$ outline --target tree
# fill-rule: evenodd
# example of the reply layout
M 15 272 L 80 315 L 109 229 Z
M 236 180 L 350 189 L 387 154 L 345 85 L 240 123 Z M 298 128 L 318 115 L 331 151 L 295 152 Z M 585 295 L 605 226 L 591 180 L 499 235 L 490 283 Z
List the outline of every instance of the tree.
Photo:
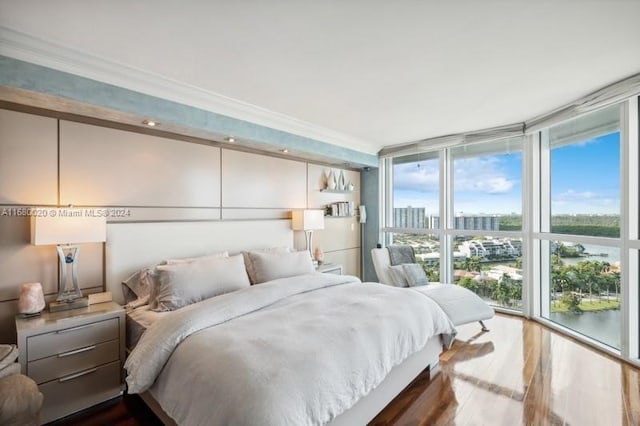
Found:
M 567 292 L 562 295 L 560 299 L 561 303 L 563 303 L 568 308 L 570 312 L 577 313 L 581 313 L 582 309 L 579 306 L 581 301 L 581 297 L 577 293 L 573 292 Z
M 459 280 L 458 284 L 462 287 L 466 288 L 475 293 L 478 293 L 479 289 L 479 285 L 478 284 L 473 278 L 467 277 L 463 277 Z
M 469 267 L 468 271 L 473 272 L 480 272 L 481 268 L 480 264 L 481 258 L 478 256 L 472 256 L 465 261 L 465 262 L 469 261 Z

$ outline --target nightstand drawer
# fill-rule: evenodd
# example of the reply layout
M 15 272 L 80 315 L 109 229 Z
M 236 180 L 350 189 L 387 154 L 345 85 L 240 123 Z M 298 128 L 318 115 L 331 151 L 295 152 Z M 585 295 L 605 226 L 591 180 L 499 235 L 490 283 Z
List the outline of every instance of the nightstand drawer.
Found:
M 62 329 L 54 332 L 28 337 L 27 342 L 28 347 L 27 354 L 27 360 L 31 361 L 66 352 L 115 339 L 119 338 L 118 318 L 112 318 L 112 319 L 90 323 L 83 325 Z
M 27 363 L 27 374 L 38 384 L 69 375 L 77 372 L 82 371 L 114 361 L 119 360 L 119 340 L 113 340 L 108 342 L 91 345 L 65 352 L 52 356 Z
M 120 362 L 114 362 L 103 366 L 82 371 L 39 385 L 39 390 L 44 394 L 44 402 L 41 421 L 46 423 L 52 420 L 80 410 L 95 404 L 120 395 L 122 391 L 122 387 L 120 383 L 121 374 L 120 367 Z

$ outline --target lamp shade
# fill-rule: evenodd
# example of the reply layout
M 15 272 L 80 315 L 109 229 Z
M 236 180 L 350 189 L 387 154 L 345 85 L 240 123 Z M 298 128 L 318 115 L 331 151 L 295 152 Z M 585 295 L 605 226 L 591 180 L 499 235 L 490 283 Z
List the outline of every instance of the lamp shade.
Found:
M 48 212 L 47 216 L 42 217 L 36 216 L 31 216 L 31 244 L 38 245 L 77 244 L 83 243 L 102 242 L 106 241 L 106 217 L 102 216 L 86 216 L 87 211 L 80 209 L 70 209 L 42 209 Z M 52 211 L 56 213 L 51 214 Z
M 296 210 L 292 212 L 292 230 L 317 230 L 324 229 L 324 212 L 321 210 Z

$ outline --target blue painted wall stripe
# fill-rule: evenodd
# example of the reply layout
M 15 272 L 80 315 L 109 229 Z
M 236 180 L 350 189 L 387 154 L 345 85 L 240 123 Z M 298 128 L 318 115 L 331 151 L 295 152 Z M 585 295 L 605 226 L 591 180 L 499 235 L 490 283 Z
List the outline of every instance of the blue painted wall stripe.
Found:
M 286 132 L 179 103 L 141 93 L 60 71 L 0 55 L 0 85 L 17 88 L 60 97 L 97 106 L 156 119 L 160 121 L 203 131 L 233 135 L 238 138 L 250 140 L 271 149 L 286 147 L 300 152 L 328 157 L 357 165 L 370 166 L 377 166 L 378 162 L 377 156 Z

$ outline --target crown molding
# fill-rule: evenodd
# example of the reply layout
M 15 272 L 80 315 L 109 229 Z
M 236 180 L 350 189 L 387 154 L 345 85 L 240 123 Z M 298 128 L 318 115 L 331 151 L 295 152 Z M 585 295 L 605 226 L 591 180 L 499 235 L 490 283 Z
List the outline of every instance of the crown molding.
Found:
M 354 137 L 248 103 L 228 97 L 154 73 L 76 50 L 5 27 L 0 25 L 0 55 L 65 72 L 141 93 L 195 107 L 208 111 L 331 144 L 375 155 L 378 148 L 362 139 Z

